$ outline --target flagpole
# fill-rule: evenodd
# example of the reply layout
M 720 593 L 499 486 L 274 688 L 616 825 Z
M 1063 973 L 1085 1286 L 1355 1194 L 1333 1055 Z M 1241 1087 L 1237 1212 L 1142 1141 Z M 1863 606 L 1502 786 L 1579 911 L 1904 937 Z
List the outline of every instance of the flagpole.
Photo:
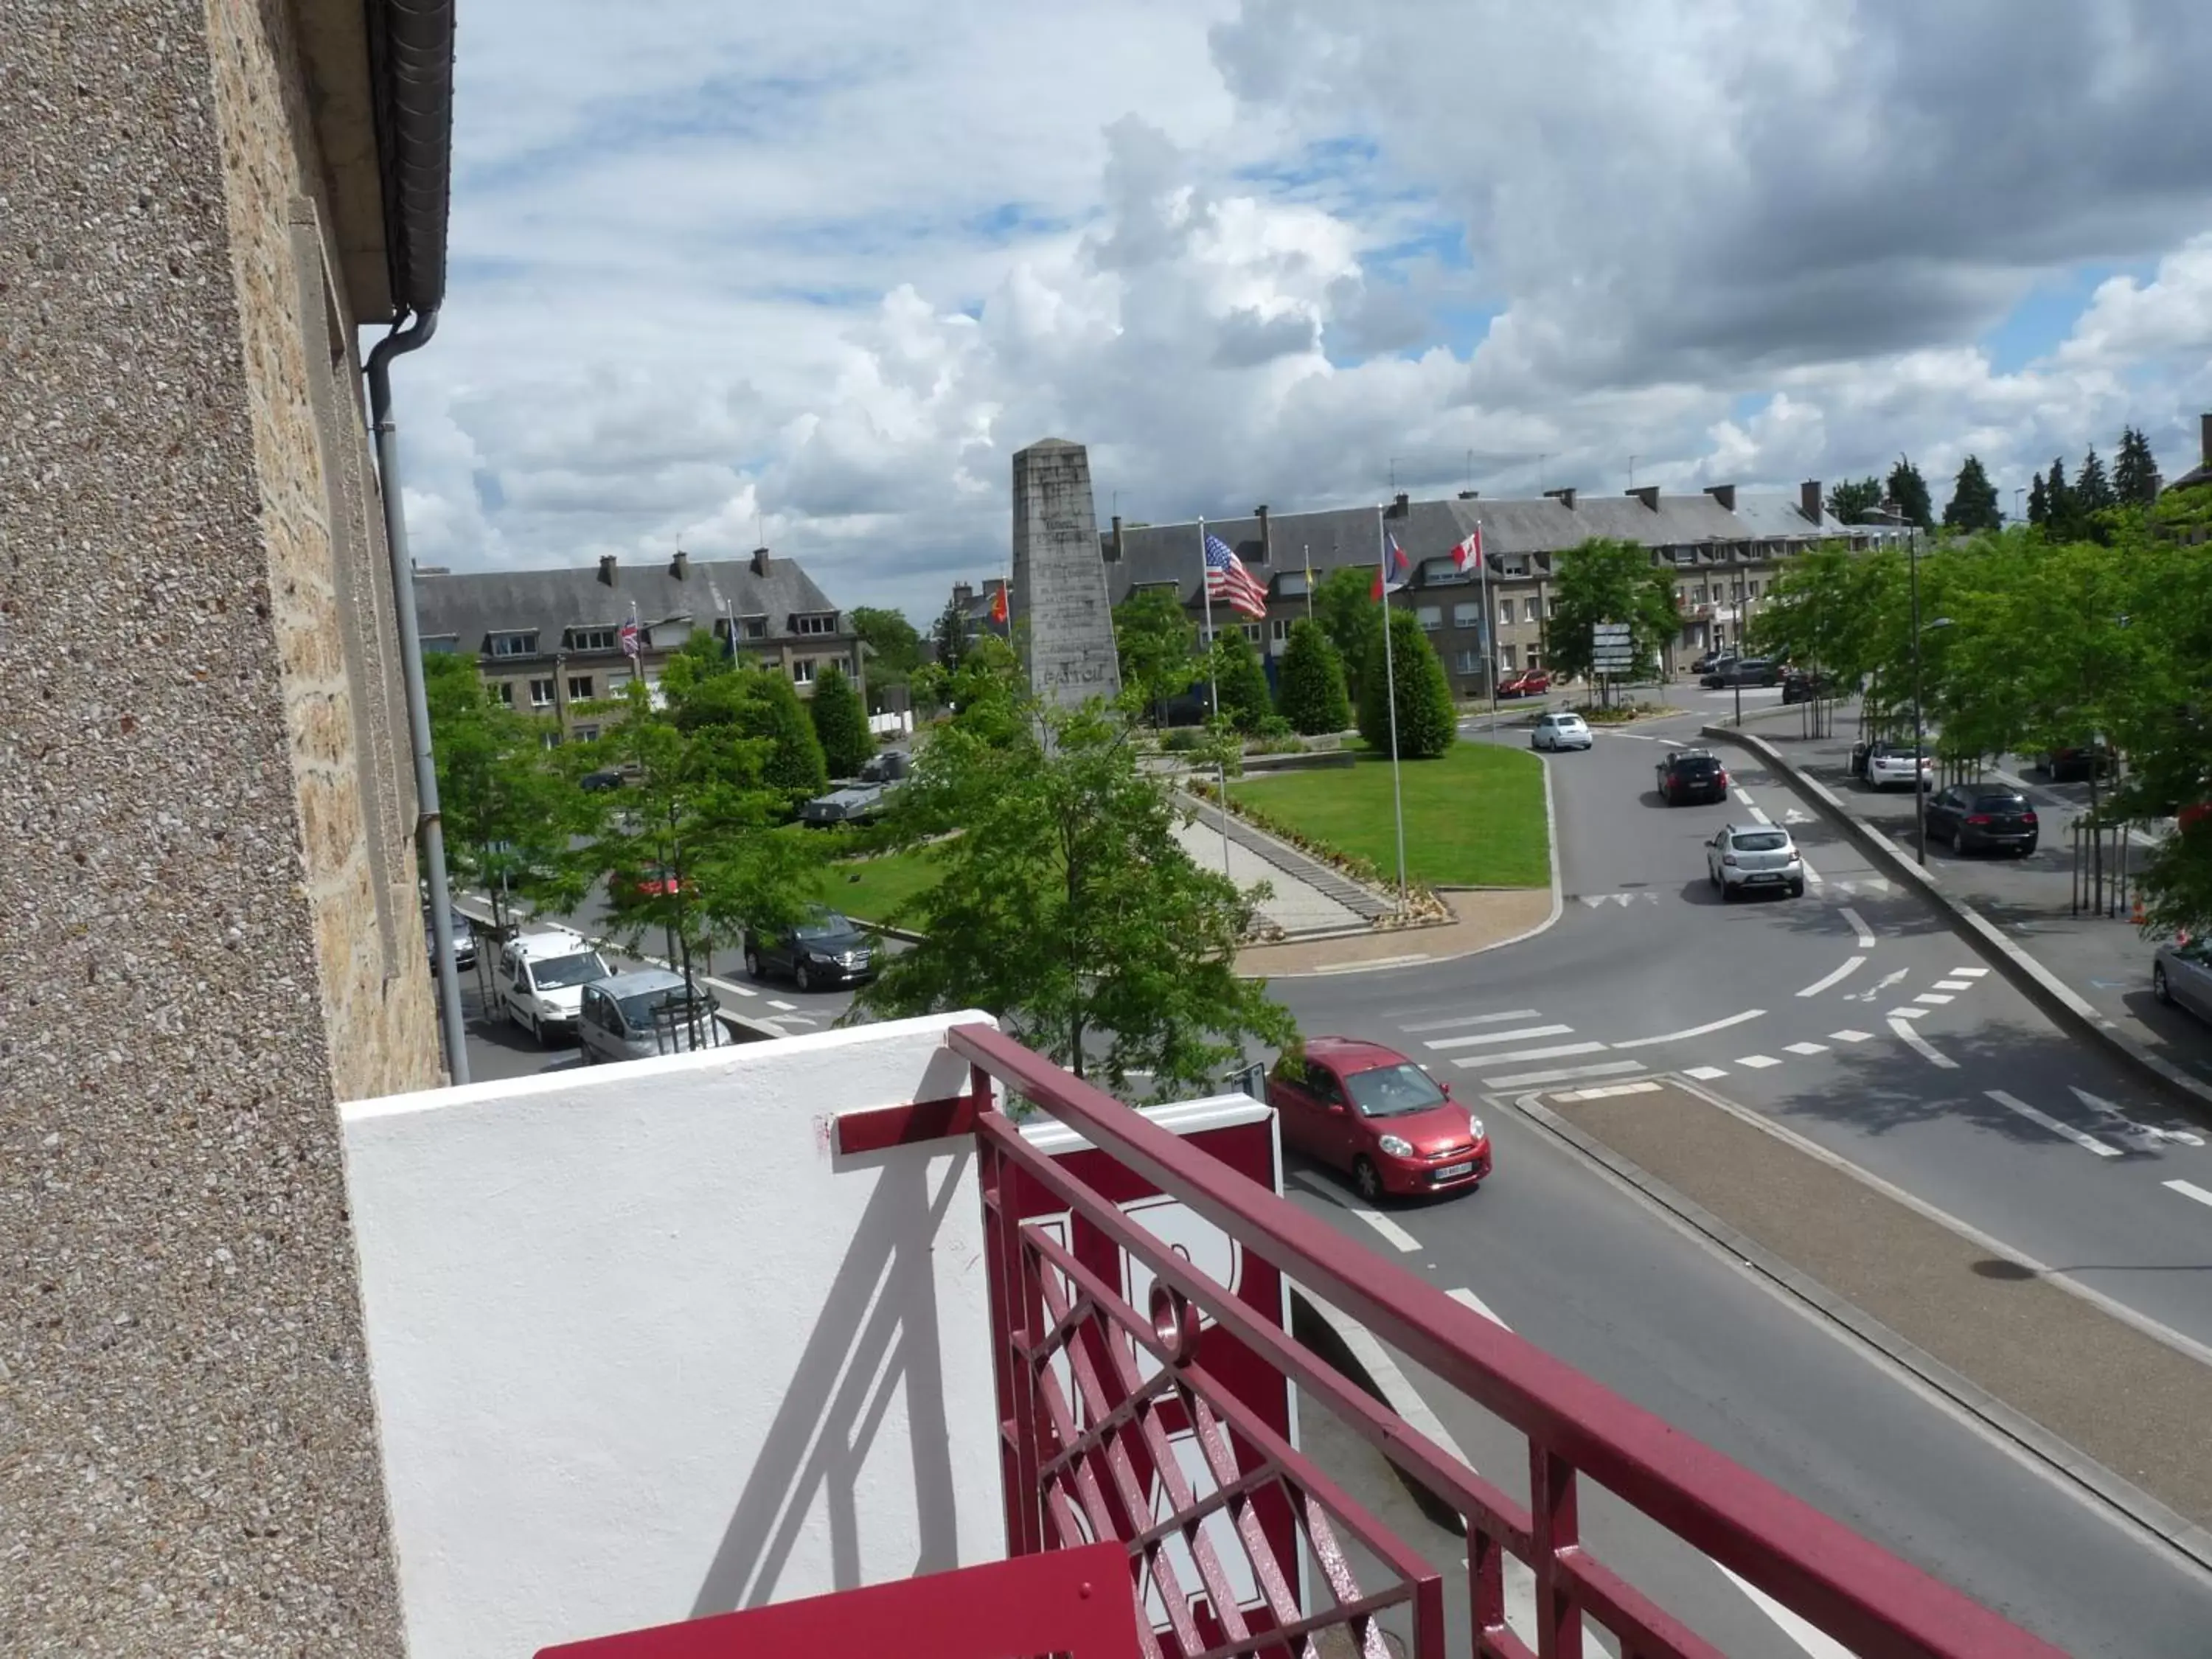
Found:
M 1484 630 L 1483 635 L 1486 642 L 1485 667 L 1494 732 L 1498 714 L 1497 694 L 1498 670 L 1495 650 L 1497 618 L 1492 610 L 1487 580 L 1488 550 L 1486 540 L 1479 548 L 1478 557 Z M 1480 527 L 1479 521 L 1477 533 L 1479 538 Z
M 1305 584 L 1306 617 L 1310 622 L 1313 617 L 1313 580 L 1310 555 L 1310 545 L 1302 545 L 1302 558 L 1304 564 Z
M 1376 510 L 1378 540 L 1378 568 L 1381 573 L 1382 621 L 1386 651 L 1386 701 L 1388 705 L 1395 826 L 1400 909 L 1404 910 L 1407 899 L 1405 840 L 1397 726 L 1395 710 L 1394 650 L 1390 637 L 1390 588 L 1388 547 L 1382 506 L 1378 505 Z
M 1219 718 L 1214 628 L 1212 617 L 1210 569 L 1206 555 L 1205 522 L 1201 515 L 1196 522 L 1200 554 L 1201 593 L 1205 609 L 1211 723 Z M 1231 847 L 1224 762 L 1217 757 L 1217 777 L 1224 876 L 1232 878 L 1231 868 Z
M 641 680 L 642 632 L 636 601 L 633 600 L 631 605 L 633 636 L 635 647 L 631 655 L 634 681 Z

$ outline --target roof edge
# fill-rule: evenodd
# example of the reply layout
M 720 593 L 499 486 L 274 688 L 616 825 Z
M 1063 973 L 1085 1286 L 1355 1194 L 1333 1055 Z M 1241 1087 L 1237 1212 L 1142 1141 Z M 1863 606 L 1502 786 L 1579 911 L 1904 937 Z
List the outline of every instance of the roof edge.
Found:
M 368 0 L 370 61 L 379 163 L 383 189 L 392 298 L 394 308 L 422 313 L 437 310 L 444 299 L 447 265 L 447 230 L 451 196 L 455 7 L 453 0 Z

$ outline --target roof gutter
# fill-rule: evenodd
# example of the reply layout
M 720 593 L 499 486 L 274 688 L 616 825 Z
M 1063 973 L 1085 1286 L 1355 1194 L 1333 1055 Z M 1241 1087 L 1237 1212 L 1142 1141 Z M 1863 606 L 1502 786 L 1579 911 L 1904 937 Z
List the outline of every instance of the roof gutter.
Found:
M 392 304 L 395 316 L 434 314 L 443 301 L 447 278 L 448 209 L 451 191 L 454 27 L 454 0 L 368 0 L 367 18 Z

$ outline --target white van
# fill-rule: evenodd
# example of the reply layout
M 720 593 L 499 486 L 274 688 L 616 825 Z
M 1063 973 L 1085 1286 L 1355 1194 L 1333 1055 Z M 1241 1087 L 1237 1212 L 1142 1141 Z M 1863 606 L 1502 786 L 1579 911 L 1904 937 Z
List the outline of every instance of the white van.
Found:
M 544 1043 L 550 1033 L 567 1036 L 576 1030 L 583 986 L 610 976 L 611 970 L 584 938 L 568 930 L 552 930 L 516 937 L 501 948 L 498 972 L 498 994 L 506 1016 Z

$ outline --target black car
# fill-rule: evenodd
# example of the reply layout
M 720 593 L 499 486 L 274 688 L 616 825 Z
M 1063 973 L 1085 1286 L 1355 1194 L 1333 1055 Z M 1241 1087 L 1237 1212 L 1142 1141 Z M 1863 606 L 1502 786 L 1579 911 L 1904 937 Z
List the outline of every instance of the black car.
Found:
M 789 977 L 802 990 L 859 982 L 874 978 L 876 942 L 841 913 L 820 908 L 790 932 L 766 934 L 747 933 L 744 962 L 749 976 L 760 980 L 774 974 Z
M 1832 691 L 1831 682 L 1826 675 L 1798 669 L 1784 670 L 1781 680 L 1782 701 L 1784 705 L 1813 701 L 1830 696 Z
M 1719 759 L 1709 751 L 1686 749 L 1671 753 L 1656 764 L 1656 789 L 1663 802 L 1670 807 L 1682 802 L 1723 802 L 1727 799 L 1729 780 Z
M 2076 744 L 2053 749 L 2044 753 L 2041 763 L 2047 776 L 2053 781 L 2089 778 L 2112 772 L 2115 762 L 2109 743 L 2100 733 Z
M 1778 665 L 1766 658 L 1723 658 L 1711 671 L 1702 677 L 1700 684 L 1709 689 L 1727 689 L 1737 686 L 1772 687 L 1780 682 L 1781 672 Z
M 2007 849 L 2024 856 L 2035 851 L 2039 833 L 2039 817 L 2026 797 L 2014 791 L 1979 784 L 1952 786 L 1933 794 L 1924 805 L 1926 833 L 1929 838 L 1948 841 L 1961 854 L 1978 848 Z
M 597 793 L 618 790 L 623 787 L 623 778 L 619 770 L 608 769 L 592 771 L 583 775 L 580 781 L 580 786 L 586 793 Z
M 1701 676 L 1714 671 L 1720 663 L 1727 659 L 1726 653 L 1713 649 L 1705 653 L 1692 661 L 1690 665 L 1690 672 Z

